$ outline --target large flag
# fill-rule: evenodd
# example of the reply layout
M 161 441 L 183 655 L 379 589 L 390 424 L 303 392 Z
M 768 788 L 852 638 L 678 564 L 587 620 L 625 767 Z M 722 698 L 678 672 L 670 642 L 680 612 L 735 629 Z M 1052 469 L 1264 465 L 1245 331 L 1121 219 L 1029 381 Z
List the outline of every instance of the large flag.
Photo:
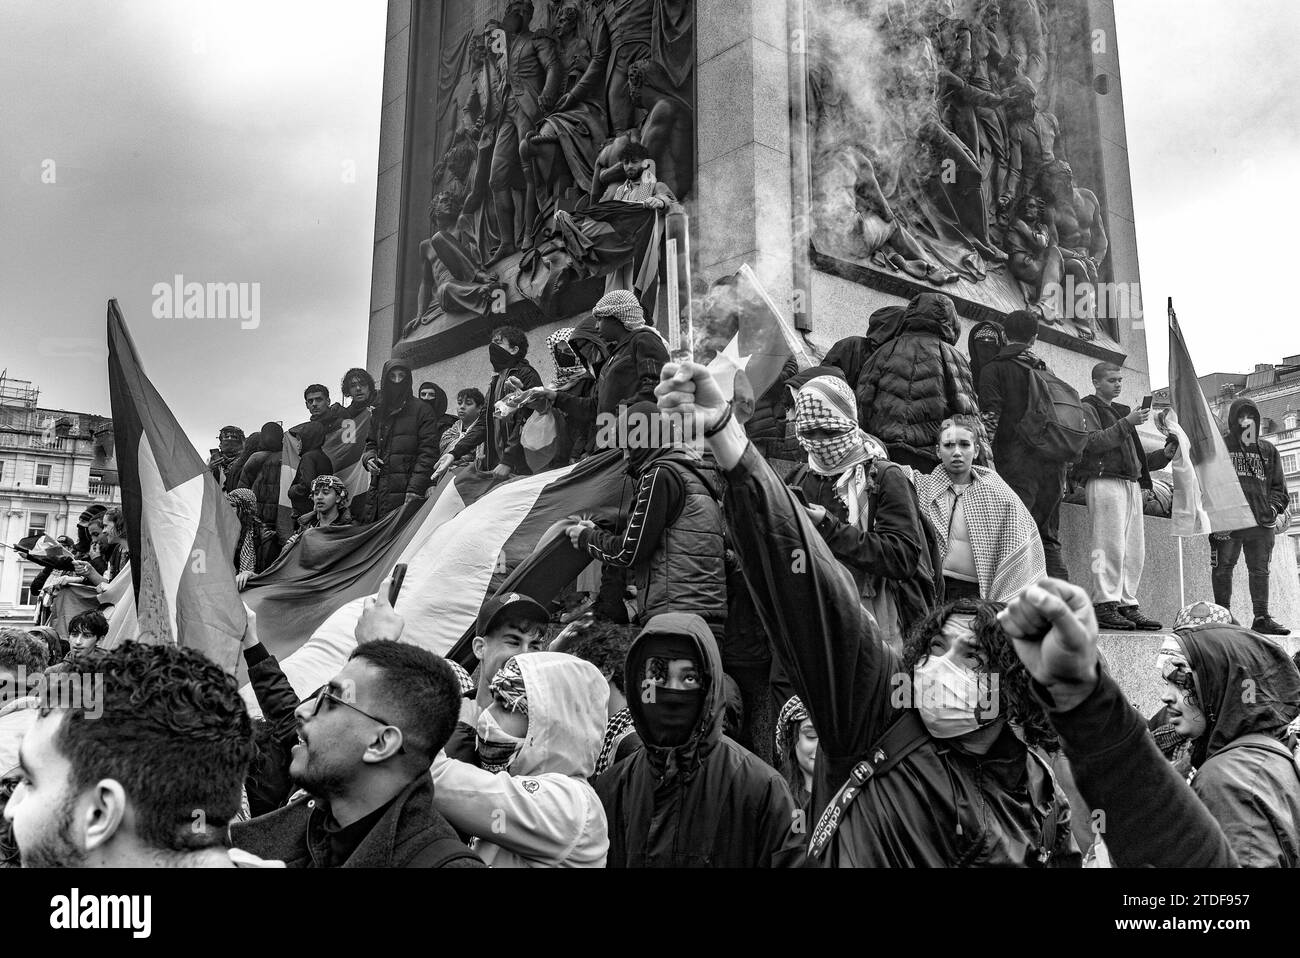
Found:
M 422 513 L 422 521 L 398 556 L 385 556 L 370 595 L 391 569 L 388 558 L 409 564 L 396 610 L 405 620 L 404 639 L 445 656 L 472 626 L 481 607 L 535 551 L 544 552 L 554 540 L 554 526 L 575 515 L 597 521 L 615 520 L 631 490 L 620 453 L 612 450 L 571 466 L 505 482 L 466 506 L 457 490 L 461 478 Z M 326 682 L 342 667 L 355 645 L 354 631 L 365 597 L 363 593 L 335 610 L 302 646 L 282 660 L 282 667 L 296 691 L 303 696 Z M 588 563 L 568 544 L 564 565 L 552 563 L 547 576 L 532 576 L 533 597 L 544 605 Z M 251 689 L 245 689 L 245 699 L 254 707 Z
M 734 276 L 727 305 L 736 319 L 737 330 L 725 347 L 707 364 L 728 399 L 733 395 L 735 375 L 741 371 L 750 384 L 755 399 L 761 398 L 778 381 L 782 369 L 791 357 L 795 358 L 800 369 L 808 368 L 813 363 L 799 336 L 785 319 L 748 264 L 743 264 Z
M 370 489 L 371 475 L 360 464 L 370 426 L 372 410 L 366 406 L 358 415 L 341 420 L 338 427 L 327 433 L 322 450 L 330 460 L 334 475 L 340 478 L 348 489 L 350 501 L 355 501 L 359 494 Z M 301 460 L 301 443 L 299 432 L 305 422 L 284 431 L 279 505 L 287 524 L 291 508 L 289 491 Z
M 236 514 L 167 406 L 145 374 L 116 300 L 109 300 L 107 322 L 110 395 L 138 628 L 138 640 L 196 648 L 230 671 L 234 670 L 247 620 L 234 581 L 232 558 L 238 531 Z
M 1170 393 L 1177 421 L 1165 424 L 1180 440 L 1179 452 L 1173 464 L 1174 485 L 1173 536 L 1187 537 L 1254 527 L 1256 520 L 1246 500 L 1220 431 L 1202 391 L 1170 297 L 1168 304 Z

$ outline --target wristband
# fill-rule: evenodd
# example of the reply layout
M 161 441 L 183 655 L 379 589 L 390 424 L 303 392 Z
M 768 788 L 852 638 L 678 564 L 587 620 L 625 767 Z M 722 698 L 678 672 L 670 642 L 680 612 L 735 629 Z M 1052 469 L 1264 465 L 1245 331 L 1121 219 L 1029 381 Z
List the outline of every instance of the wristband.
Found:
M 729 402 L 723 416 L 710 428 L 705 430 L 703 434 L 704 438 L 711 438 L 723 429 L 732 420 L 732 404 Z

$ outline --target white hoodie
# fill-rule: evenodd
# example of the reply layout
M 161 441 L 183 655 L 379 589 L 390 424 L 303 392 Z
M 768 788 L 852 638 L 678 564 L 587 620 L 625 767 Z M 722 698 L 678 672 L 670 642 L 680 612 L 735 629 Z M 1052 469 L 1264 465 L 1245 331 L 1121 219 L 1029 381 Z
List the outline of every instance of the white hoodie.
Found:
M 607 722 L 608 683 L 592 664 L 564 653 L 540 652 L 517 656 L 528 699 L 528 730 L 525 744 L 505 772 L 493 773 L 440 754 L 432 767 L 435 806 L 453 827 L 475 837 L 471 847 L 491 867 L 604 867 L 608 850 L 607 820 L 601 803 L 587 780 L 593 773 Z

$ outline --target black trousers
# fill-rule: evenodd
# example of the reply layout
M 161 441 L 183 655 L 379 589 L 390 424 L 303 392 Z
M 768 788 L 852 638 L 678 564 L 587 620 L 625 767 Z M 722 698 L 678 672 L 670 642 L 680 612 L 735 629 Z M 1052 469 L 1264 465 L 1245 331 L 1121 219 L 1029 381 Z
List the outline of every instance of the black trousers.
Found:
M 1063 561 L 1061 544 L 1059 538 L 1059 514 L 1065 474 L 1065 465 L 1055 462 L 1044 462 L 1028 450 L 1011 448 L 995 452 L 998 474 L 1020 498 L 1035 521 L 1044 547 L 1046 570 L 1049 576 L 1068 581 L 1068 571 Z
M 1269 615 L 1269 583 L 1271 554 L 1275 536 L 1271 529 L 1261 528 L 1234 532 L 1225 540 L 1210 539 L 1210 558 L 1212 585 L 1216 604 L 1230 610 L 1234 571 L 1239 558 L 1244 550 L 1248 574 L 1248 580 L 1254 616 L 1259 617 Z

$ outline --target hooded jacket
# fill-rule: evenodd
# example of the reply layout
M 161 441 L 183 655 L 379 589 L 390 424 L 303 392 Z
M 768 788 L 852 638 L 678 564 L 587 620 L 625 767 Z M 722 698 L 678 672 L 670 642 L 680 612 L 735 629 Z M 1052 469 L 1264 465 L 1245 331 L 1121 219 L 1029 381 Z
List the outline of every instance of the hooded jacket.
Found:
M 291 435 L 297 435 L 301 441 L 299 465 L 288 491 L 295 520 L 304 514 L 312 511 L 311 484 L 317 476 L 333 474 L 333 464 L 323 448 L 327 431 L 322 420 L 314 419 L 291 430 Z
M 524 356 L 517 356 L 510 365 L 494 373 L 485 393 L 486 405 L 483 414 L 464 433 L 450 451 L 456 460 L 473 453 L 482 443 L 484 451 L 481 467 L 488 471 L 502 464 L 508 465 L 516 476 L 533 474 L 521 443 L 521 436 L 524 425 L 534 412 L 529 408 L 518 409 L 503 418 L 496 415 L 495 404 L 510 392 L 506 385 L 511 377 L 517 378 L 525 390 L 542 385 L 541 376 Z
M 866 759 L 909 701 L 899 696 L 899 679 L 908 680 L 900 655 L 880 639 L 876 625 L 861 606 L 857 587 L 783 484 L 750 446 L 726 476 L 728 529 L 775 651 L 819 735 L 809 835 L 823 809 L 860 760 Z M 1077 866 L 1081 860 L 1070 830 L 1070 807 L 1043 755 L 1025 745 L 1008 727 L 985 756 L 967 755 L 946 740 L 929 737 L 888 773 L 869 779 L 846 811 L 822 864 L 843 867 L 1034 866 L 1046 851 L 1048 866 Z
M 1180 630 L 1177 634 L 1195 677 L 1195 690 L 1208 726 L 1193 746 L 1192 763 L 1197 769 L 1191 787 L 1221 826 L 1242 867 L 1300 867 L 1300 775 L 1286 728 L 1300 713 L 1300 672 L 1279 644 L 1237 625 L 1211 624 Z
M 657 635 L 686 636 L 696 644 L 698 668 L 705 680 L 704 703 L 693 731 L 685 744 L 673 748 L 658 746 L 639 691 L 630 695 L 627 704 L 644 747 L 608 769 L 595 785 L 608 817 L 610 837 L 609 867 L 794 867 L 802 861 L 806 830 L 797 828 L 796 808 L 788 786 L 778 772 L 723 734 L 725 691 L 719 649 L 708 626 L 697 615 L 672 613 L 653 617 L 630 647 L 624 668 L 630 687 L 640 688 L 645 666 L 647 637 Z
M 389 360 L 384 364 L 380 390 L 380 400 L 371 417 L 369 433 L 362 458 L 363 463 L 374 455 L 384 462 L 380 474 L 372 479 L 369 501 L 370 518 L 377 520 L 402 506 L 408 494 L 423 496 L 428 487 L 438 456 L 439 424 L 434 409 L 413 394 L 409 366 L 401 360 Z M 389 372 L 400 368 L 407 373 L 406 382 L 395 392 L 388 382 Z
M 516 656 L 528 698 L 528 728 L 525 744 L 505 772 L 495 773 L 440 754 L 432 769 L 437 808 L 458 831 L 475 837 L 472 848 L 490 867 L 604 867 L 609 844 L 605 812 L 588 780 L 593 775 L 605 733 L 609 684 L 592 664 L 565 653 L 543 652 Z
M 589 316 L 578 323 L 568 340 L 571 349 L 587 342 L 608 356 L 598 370 L 594 388 L 585 396 L 568 392 L 558 392 L 555 405 L 572 422 L 572 428 L 592 427 L 591 451 L 596 451 L 595 438 L 600 433 L 598 417 L 602 414 L 616 414 L 619 406 L 642 400 L 655 401 L 654 389 L 658 384 L 661 367 L 670 360 L 663 340 L 654 329 L 648 326 L 636 330 L 612 348 L 599 335 L 599 320 Z
M 982 367 L 979 385 L 979 401 L 986 430 L 992 443 L 995 461 L 1007 468 L 1013 468 L 1017 465 L 1027 465 L 1023 441 L 1020 437 L 1019 427 L 1028 409 L 1030 378 L 1033 369 L 1046 369 L 1046 363 L 1034 355 L 1027 343 L 1009 342 L 999 350 L 996 356 Z
M 276 530 L 279 518 L 280 478 L 284 431 L 278 423 L 268 421 L 258 433 L 260 450 L 250 455 L 243 467 L 238 487 L 251 489 L 258 501 L 258 516 L 269 529 Z
M 998 355 L 1000 351 L 1008 342 L 1005 332 L 1000 324 L 986 321 L 976 323 L 971 327 L 967 341 L 967 353 L 969 357 L 972 378 L 977 390 L 977 399 L 983 409 L 984 403 L 978 396 L 983 368 Z
M 1272 443 L 1258 437 L 1262 424 L 1258 408 L 1251 399 L 1241 398 L 1231 404 L 1228 416 L 1228 427 L 1224 436 L 1227 449 L 1244 493 L 1260 526 L 1272 526 L 1280 512 L 1289 505 L 1289 497 L 1280 458 Z M 1242 441 L 1242 429 L 1238 421 L 1242 413 L 1250 414 L 1256 422 L 1256 443 L 1250 446 Z
M 903 320 L 901 332 L 874 352 L 864 365 L 856 390 L 860 419 L 864 429 L 885 443 L 894 459 L 896 452 L 938 465 L 936 450 L 942 420 L 958 414 L 979 416 L 968 359 L 955 348 L 959 326 L 953 300 L 941 294 L 921 293 L 910 302 Z

